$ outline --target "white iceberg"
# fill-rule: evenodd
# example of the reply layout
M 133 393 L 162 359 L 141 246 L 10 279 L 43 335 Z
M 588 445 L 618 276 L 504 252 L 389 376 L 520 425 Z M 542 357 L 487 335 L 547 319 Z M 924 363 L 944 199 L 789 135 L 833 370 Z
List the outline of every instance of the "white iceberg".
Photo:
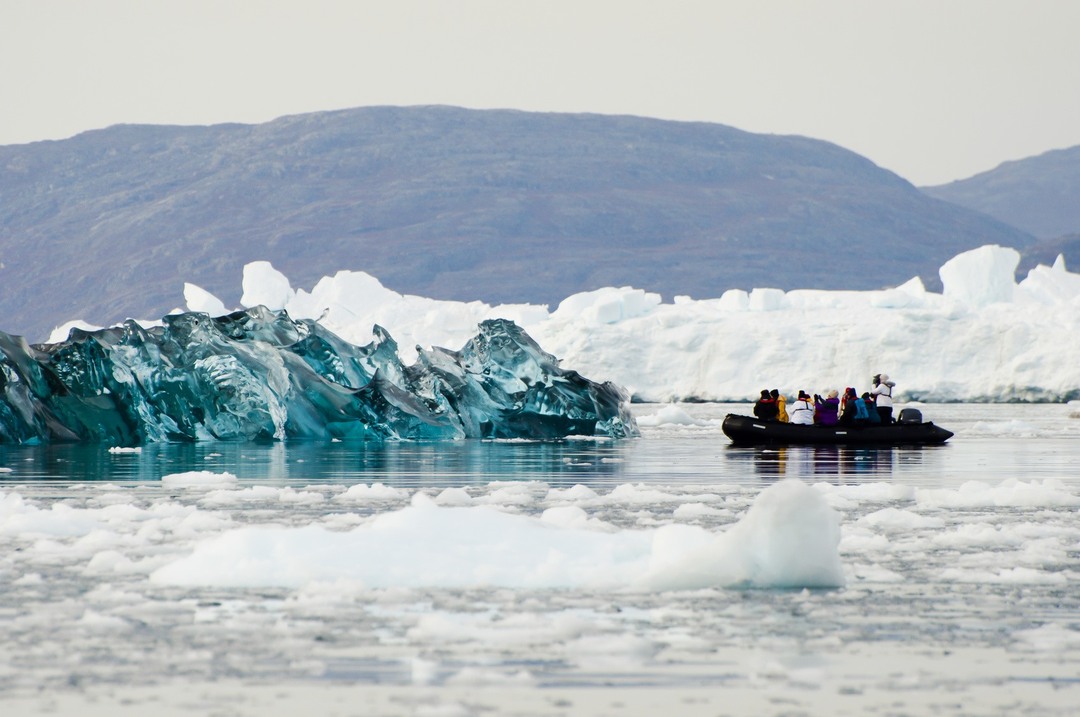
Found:
M 684 399 L 747 400 L 764 388 L 777 388 L 787 394 L 848 386 L 867 388 L 872 374 L 886 372 L 895 379 L 900 400 L 1057 401 L 1080 397 L 1080 275 L 1067 272 L 1063 261 L 1034 269 L 1018 284 L 1013 277 L 1020 255 L 1012 248 L 986 246 L 958 255 L 941 267 L 942 294 L 929 292 L 917 277 L 897 287 L 873 291 L 782 290 L 772 287 L 726 291 L 718 298 L 677 297 L 667 304 L 656 294 L 629 287 L 600 289 L 569 296 L 553 312 L 546 306 L 440 301 L 395 293 L 364 272 L 348 271 L 321 279 L 312 291 L 295 290 L 265 262 L 249 265 L 244 277 L 244 303 L 268 301 L 298 318 L 312 318 L 353 343 L 370 342 L 373 324 L 381 325 L 399 339 L 403 361 L 415 359 L 415 346 L 459 346 L 472 335 L 481 320 L 506 317 L 518 323 L 548 351 L 589 377 L 626 386 L 638 400 L 664 402 Z M 200 308 L 210 300 L 194 291 Z

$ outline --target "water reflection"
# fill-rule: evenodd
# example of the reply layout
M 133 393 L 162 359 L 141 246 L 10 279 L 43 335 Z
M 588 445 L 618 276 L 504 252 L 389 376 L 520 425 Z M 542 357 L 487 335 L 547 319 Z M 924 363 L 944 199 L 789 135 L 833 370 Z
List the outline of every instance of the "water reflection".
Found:
M 945 445 L 919 448 L 820 447 L 754 448 L 734 447 L 720 432 L 718 419 L 714 428 L 654 430 L 639 440 L 507 441 L 469 441 L 373 445 L 293 441 L 261 444 L 209 442 L 147 445 L 138 453 L 109 453 L 106 447 L 90 445 L 0 446 L 0 478 L 0 485 L 31 481 L 159 481 L 163 475 L 198 470 L 233 473 L 243 481 L 299 487 L 310 483 L 329 482 L 345 484 L 380 482 L 401 487 L 472 485 L 504 480 L 536 480 L 567 487 L 579 482 L 599 490 L 622 483 L 654 482 L 667 485 L 767 483 L 789 476 L 809 481 L 854 482 L 861 480 L 886 480 L 921 485 L 938 485 L 969 480 L 1038 479 L 1077 481 L 1077 433 L 1060 434 L 1045 428 L 1037 435 L 967 435 L 962 431 Z M 706 424 L 722 410 L 711 406 L 694 406 Z M 963 427 L 961 417 L 945 413 L 942 424 Z M 1010 420 L 1019 407 L 1004 406 L 997 412 Z M 1058 425 L 1060 411 L 1043 408 L 1051 414 L 1045 424 Z M 980 416 L 995 408 L 982 407 Z
M 0 474 L 0 482 L 48 480 L 83 481 L 158 481 L 164 475 L 192 471 L 230 472 L 243 481 L 278 484 L 381 482 L 396 485 L 489 483 L 494 480 L 540 479 L 556 484 L 612 480 L 622 472 L 628 442 L 606 441 L 503 442 L 469 441 L 428 443 L 393 443 L 382 445 L 310 442 L 238 443 L 205 442 L 145 445 L 139 452 L 110 453 L 106 447 L 76 444 L 59 444 L 39 446 L 0 446 L 0 465 L 12 469 Z
M 821 446 L 757 447 L 740 447 L 730 446 L 726 453 L 727 460 L 746 466 L 747 470 L 760 477 L 778 479 L 792 477 L 808 480 L 827 480 L 835 482 L 860 482 L 868 478 L 894 476 L 901 468 L 905 471 L 923 472 L 927 469 L 926 462 L 933 459 L 935 449 L 930 447 L 920 448 Z

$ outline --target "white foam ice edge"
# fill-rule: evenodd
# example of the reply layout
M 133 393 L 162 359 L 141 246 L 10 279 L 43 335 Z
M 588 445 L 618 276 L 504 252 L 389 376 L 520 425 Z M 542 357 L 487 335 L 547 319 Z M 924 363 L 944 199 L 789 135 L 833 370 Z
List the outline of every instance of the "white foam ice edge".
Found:
M 396 338 L 405 362 L 415 360 L 414 346 L 460 348 L 485 318 L 509 318 L 524 327 L 544 348 L 590 379 L 615 381 L 644 401 L 667 402 L 688 398 L 720 401 L 743 400 L 773 386 L 792 396 L 800 389 L 825 393 L 827 388 L 866 387 L 872 374 L 884 372 L 896 379 L 898 398 L 925 400 L 1062 400 L 1080 391 L 1080 387 L 1080 276 L 1068 271 L 1061 257 L 1052 267 L 1037 266 L 1018 284 L 1014 277 L 1021 255 L 1012 248 L 985 246 L 956 256 L 940 267 L 943 294 L 929 293 L 917 277 L 898 287 L 876 291 L 730 290 L 717 299 L 677 296 L 668 304 L 657 294 L 630 287 L 609 287 L 569 296 L 553 312 L 545 305 L 489 305 L 480 301 L 455 302 L 398 294 L 362 271 L 343 271 L 320 280 L 310 292 L 296 288 L 267 262 L 252 262 L 244 268 L 242 305 L 284 309 L 296 318 L 316 319 L 353 344 L 371 342 L 373 325 L 382 325 Z M 222 301 L 190 282 L 184 289 L 187 309 L 219 315 L 226 310 Z M 63 341 L 71 327 L 93 328 L 78 320 L 55 329 L 49 341 Z

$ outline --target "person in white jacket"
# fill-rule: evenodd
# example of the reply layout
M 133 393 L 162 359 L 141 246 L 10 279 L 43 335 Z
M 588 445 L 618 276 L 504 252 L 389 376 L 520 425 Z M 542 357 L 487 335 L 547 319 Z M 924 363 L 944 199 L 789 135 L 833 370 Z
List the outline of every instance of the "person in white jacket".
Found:
M 880 416 L 883 425 L 891 424 L 893 421 L 892 415 L 893 411 L 893 389 L 896 384 L 890 380 L 888 374 L 877 374 L 873 376 L 873 389 L 869 392 L 874 399 L 877 410 Z
M 789 422 L 793 424 L 812 425 L 814 421 L 815 408 L 809 395 L 804 391 L 800 390 L 797 399 L 788 410 Z

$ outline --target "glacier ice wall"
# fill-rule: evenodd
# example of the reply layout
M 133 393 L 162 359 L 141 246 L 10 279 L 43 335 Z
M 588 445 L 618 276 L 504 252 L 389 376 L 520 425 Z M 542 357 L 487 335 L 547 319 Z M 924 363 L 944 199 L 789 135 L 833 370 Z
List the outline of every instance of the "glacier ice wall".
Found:
M 397 293 L 362 271 L 342 271 L 322 279 L 309 291 L 292 288 L 287 278 L 266 262 L 252 262 L 243 269 L 244 303 L 256 301 L 287 311 L 294 319 L 311 319 L 351 344 L 363 345 L 374 340 L 372 325 L 384 326 L 401 341 L 399 355 L 407 362 L 418 360 L 417 345 L 462 345 L 483 321 L 496 318 L 511 319 L 563 361 L 595 379 L 614 381 L 642 401 L 704 400 L 751 400 L 762 387 L 775 387 L 792 397 L 800 389 L 821 392 L 850 385 L 865 390 L 873 373 L 887 372 L 898 382 L 897 395 L 901 401 L 1062 401 L 1080 399 L 1080 276 L 1067 270 L 1063 260 L 1033 269 L 1016 283 L 1017 252 L 1005 247 L 987 246 L 955 256 L 940 269 L 944 293 L 929 293 L 919 279 L 878 291 L 823 291 L 762 288 L 728 291 L 716 299 L 677 296 L 667 304 L 657 294 L 630 287 L 608 287 L 567 297 L 553 312 L 547 306 L 445 301 Z M 221 301 L 193 284 L 184 285 L 187 309 L 217 315 L 225 311 Z M 55 329 L 49 342 L 63 342 L 72 328 L 93 328 L 79 320 Z M 778 275 L 778 283 L 798 283 L 798 272 Z
M 624 390 L 610 383 L 596 383 L 562 367 L 514 322 L 502 319 L 487 320 L 459 352 L 441 348 L 419 349 L 416 363 L 406 366 L 399 357 L 397 343 L 379 326 L 374 327 L 374 340 L 366 346 L 352 345 L 314 321 L 292 319 L 288 313 L 259 306 L 215 318 L 196 311 L 166 316 L 160 325 L 147 327 L 130 320 L 119 326 L 91 331 L 73 328 L 65 341 L 32 346 L 23 339 L 0 333 L 0 442 L 90 441 L 124 445 L 158 441 L 323 439 L 362 440 L 441 440 L 465 438 L 556 438 L 571 435 L 631 436 L 637 433 Z
M 588 375 L 616 380 L 640 400 L 754 400 L 761 388 L 776 388 L 792 397 L 801 389 L 820 393 L 852 385 L 866 391 L 874 373 L 888 373 L 896 382 L 899 401 L 1056 402 L 1080 399 L 1080 274 L 1068 271 L 1063 261 L 1033 269 L 1019 283 L 1014 277 L 1020 255 L 1008 247 L 987 246 L 958 255 L 941 267 L 944 293 L 929 292 L 917 278 L 897 287 L 873 291 L 821 291 L 756 288 L 751 291 L 731 290 L 715 300 L 681 297 L 611 322 L 589 318 L 579 300 L 576 316 L 561 316 L 561 309 L 544 321 L 524 325 L 541 344 Z M 630 289 L 611 290 L 594 302 L 613 302 L 641 303 Z M 635 342 L 633 353 L 624 349 L 629 341 Z M 798 280 L 778 275 L 778 282 Z
M 704 400 L 751 400 L 763 387 L 774 387 L 793 397 L 799 389 L 819 392 L 851 386 L 867 389 L 873 373 L 888 372 L 897 382 L 900 401 L 1063 401 L 1080 398 L 1080 273 L 1068 272 L 1063 262 L 1035 268 L 1019 283 L 1013 278 L 1019 255 L 1007 247 L 988 246 L 955 256 L 940 269 L 945 292 L 929 293 L 919 279 L 878 291 L 821 291 L 768 288 L 728 291 L 718 298 L 696 299 L 678 295 L 668 304 L 657 294 L 630 287 L 608 287 L 567 297 L 553 312 L 545 306 L 450 302 L 398 294 L 363 272 L 343 271 L 319 281 L 311 291 L 291 288 L 287 279 L 265 262 L 249 264 L 244 271 L 245 295 L 281 304 L 294 317 L 312 318 L 355 344 L 371 340 L 370 326 L 380 324 L 402 339 L 401 351 L 410 361 L 413 344 L 459 345 L 479 321 L 494 317 L 512 318 L 551 352 L 590 377 L 615 381 L 643 401 Z M 211 307 L 218 300 L 192 292 L 189 308 Z M 799 281 L 796 272 L 777 276 L 778 283 Z

